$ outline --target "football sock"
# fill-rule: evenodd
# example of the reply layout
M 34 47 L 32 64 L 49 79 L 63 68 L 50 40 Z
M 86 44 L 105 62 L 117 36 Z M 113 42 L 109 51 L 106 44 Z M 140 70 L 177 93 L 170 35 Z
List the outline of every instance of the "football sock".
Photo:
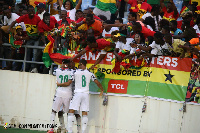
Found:
M 77 117 L 76 119 L 77 123 L 77 127 L 78 133 L 81 133 L 81 117 Z
M 50 117 L 51 124 L 55 125 L 55 119 L 56 113 L 54 112 L 51 113 L 51 119 Z
M 88 119 L 87 115 L 83 115 L 82 118 L 82 133 L 85 133 L 85 131 L 87 127 Z
M 63 114 L 62 116 L 58 116 L 60 124 L 62 128 L 65 128 L 64 119 Z
M 68 133 L 72 133 L 72 129 L 74 120 L 74 114 L 72 113 L 68 113 L 68 120 L 67 127 Z

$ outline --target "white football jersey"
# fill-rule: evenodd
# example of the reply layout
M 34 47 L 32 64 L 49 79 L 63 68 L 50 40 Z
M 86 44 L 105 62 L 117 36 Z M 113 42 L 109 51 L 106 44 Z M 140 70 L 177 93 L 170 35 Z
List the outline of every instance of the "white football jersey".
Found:
M 79 69 L 78 69 L 73 73 L 72 73 L 70 78 L 73 82 L 75 79 L 75 88 L 74 92 L 76 93 L 77 92 L 82 92 L 90 94 L 89 93 L 89 84 L 91 79 L 92 81 L 96 80 L 96 78 L 94 74 L 86 69 L 85 70 Z
M 58 83 L 63 83 L 68 81 L 72 72 L 74 71 L 70 69 L 63 69 L 65 70 L 61 69 L 56 69 L 56 78 Z M 61 97 L 66 98 L 64 97 L 68 96 L 68 93 L 72 93 L 72 84 L 68 85 L 70 86 L 64 87 L 57 87 L 56 91 L 56 95 L 54 96 Z

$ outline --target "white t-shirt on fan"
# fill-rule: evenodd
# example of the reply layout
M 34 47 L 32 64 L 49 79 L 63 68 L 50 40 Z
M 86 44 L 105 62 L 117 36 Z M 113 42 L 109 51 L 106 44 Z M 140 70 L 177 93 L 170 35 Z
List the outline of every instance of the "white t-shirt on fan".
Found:
M 130 51 L 131 49 L 130 43 L 135 39 L 132 38 L 126 38 L 126 44 L 124 44 L 124 43 L 119 41 L 117 42 L 116 43 L 116 48 L 119 48 L 119 52 L 120 52 L 124 49 Z
M 67 11 L 67 15 L 70 19 L 75 21 L 75 18 L 76 8 L 75 8 L 71 10 L 66 10 L 63 6 L 62 5 L 61 10 L 65 10 Z
M 11 18 L 9 20 L 6 15 L 5 17 L 4 15 L 4 25 L 11 25 L 11 23 L 20 17 L 20 16 L 15 13 L 11 13 Z M 16 23 L 15 26 L 19 25 L 20 24 Z
M 150 16 L 150 17 L 154 18 L 155 22 L 155 28 L 157 32 L 158 30 L 158 25 L 157 21 L 156 16 L 152 16 L 151 13 L 147 12 L 149 13 L 144 14 L 142 17 L 143 21 L 144 20 L 148 17 Z M 158 22 L 159 22 L 163 19 L 162 18 L 159 14 L 158 18 Z
M 169 48 L 166 42 L 165 43 L 165 44 L 161 46 L 161 45 L 155 43 L 157 42 L 153 41 L 152 44 L 148 45 L 151 47 L 152 47 L 151 54 L 156 55 L 163 55 L 162 50 L 163 49 L 169 49 Z
M 105 31 L 105 29 L 103 30 L 102 35 L 104 37 L 108 36 L 106 37 L 108 37 L 109 35 L 110 37 L 112 32 L 117 30 L 118 31 L 120 30 L 116 27 L 113 27 L 109 30 L 111 31 L 106 32 L 108 31 Z

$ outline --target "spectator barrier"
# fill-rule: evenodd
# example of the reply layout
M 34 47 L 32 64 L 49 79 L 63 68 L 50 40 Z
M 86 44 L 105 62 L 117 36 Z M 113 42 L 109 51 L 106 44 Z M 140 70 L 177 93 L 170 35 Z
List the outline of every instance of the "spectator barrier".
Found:
M 142 97 L 138 98 L 128 97 L 112 96 L 108 96 L 108 106 L 102 106 L 103 101 L 104 100 L 97 95 L 91 94 L 90 97 L 90 105 L 89 120 L 87 129 L 86 133 L 133 133 L 131 132 L 140 133 L 150 132 L 159 133 L 198 133 L 200 129 L 199 125 L 200 121 L 198 115 L 200 112 L 200 108 L 199 104 L 186 103 L 186 112 L 183 112 L 182 108 L 183 106 L 183 102 L 173 102 L 165 101 L 157 99 L 150 97 Z M 9 124 L 23 125 L 30 124 L 49 124 L 50 120 L 51 108 L 55 91 L 55 86 L 56 80 L 55 76 L 42 74 L 30 73 L 4 70 L 0 70 L 0 108 L 0 124 L 3 126 L 6 122 Z M 49 130 L 46 128 L 31 128 L 31 130 Z M 142 114 L 142 109 L 145 102 L 146 104 L 146 111 Z M 65 125 L 67 125 L 66 114 L 64 115 L 65 121 Z M 56 116 L 56 123 L 59 127 L 58 120 Z M 76 126 L 74 126 L 74 133 L 76 130 Z
M 7 59 L 1 58 L 0 59 L 0 60 L 5 61 L 21 62 L 23 62 L 23 69 L 22 67 L 23 71 L 25 71 L 26 65 L 26 63 L 39 64 L 45 64 L 42 62 L 30 61 L 26 61 L 27 50 L 28 48 L 35 49 L 42 49 L 42 50 L 46 47 L 38 46 L 34 46 L 22 45 L 22 47 L 25 47 L 25 51 L 24 60 Z M 53 72 L 53 65 L 57 65 L 53 63 L 50 68 L 50 74 L 54 73 Z M 5 43 L 1 45 L 11 47 L 11 44 L 7 43 Z

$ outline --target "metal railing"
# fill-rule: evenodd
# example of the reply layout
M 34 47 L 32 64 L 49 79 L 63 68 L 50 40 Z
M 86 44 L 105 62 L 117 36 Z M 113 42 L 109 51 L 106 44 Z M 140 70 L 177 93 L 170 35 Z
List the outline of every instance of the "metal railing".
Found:
M 9 59 L 0 58 L 0 60 L 5 61 L 20 62 L 24 63 L 23 64 L 23 72 L 25 72 L 26 64 L 26 63 L 37 64 L 45 64 L 43 62 L 31 61 L 26 61 L 27 51 L 28 48 L 33 49 L 42 49 L 42 50 L 46 47 L 38 46 L 33 46 L 27 45 L 23 45 L 21 46 L 25 48 L 24 60 Z M 52 63 L 51 67 L 50 68 L 50 74 L 53 74 L 53 66 L 58 64 Z M 2 45 L 4 46 L 11 47 L 12 45 L 8 43 L 3 43 Z

